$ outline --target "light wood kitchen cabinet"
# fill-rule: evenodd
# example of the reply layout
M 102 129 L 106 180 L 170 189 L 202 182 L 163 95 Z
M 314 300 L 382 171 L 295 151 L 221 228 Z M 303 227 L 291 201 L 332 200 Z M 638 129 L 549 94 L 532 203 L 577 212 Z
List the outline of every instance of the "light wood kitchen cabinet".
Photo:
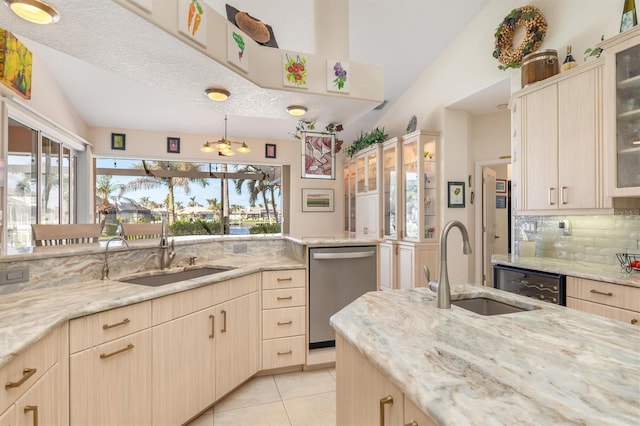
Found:
M 522 202 L 517 208 L 521 211 L 548 211 L 598 209 L 610 207 L 610 203 L 604 195 L 603 162 L 602 86 L 603 64 L 601 60 L 575 68 L 568 72 L 550 78 L 518 93 L 520 114 L 516 121 L 520 127 L 516 131 L 520 139 L 521 152 L 519 185 Z
M 262 313 L 262 369 L 267 370 L 304 364 L 306 355 L 306 279 L 304 270 L 282 270 L 280 271 L 264 271 L 262 278 L 263 294 Z
M 404 402 L 404 425 L 409 426 L 437 426 L 437 423 L 430 417 L 422 411 L 409 399 L 405 397 Z
M 607 146 L 607 159 L 608 195 L 615 197 L 640 197 L 640 117 L 640 26 L 636 26 L 601 43 L 605 62 L 604 86 L 605 102 L 604 106 L 605 116 L 605 126 Z
M 215 309 L 211 307 L 153 327 L 153 425 L 175 425 L 182 424 L 207 407 L 215 400 L 215 360 L 216 338 Z
M 408 411 L 405 397 L 401 390 L 381 373 L 353 346 L 347 342 L 340 334 L 336 334 L 336 411 L 337 425 L 384 425 L 391 426 L 409 424 L 412 420 L 417 422 L 419 426 L 436 424 L 428 415 L 409 403 Z
M 216 353 L 215 358 L 216 372 L 215 376 L 216 392 L 216 401 L 260 370 L 261 360 L 260 319 L 260 294 L 256 292 L 250 294 L 237 298 L 216 306 L 215 312 L 216 324 Z
M 152 331 L 149 328 L 103 344 L 70 355 L 70 425 L 131 425 L 152 424 Z
M 67 423 L 63 417 L 62 411 L 66 409 L 65 401 L 61 400 L 62 395 L 59 392 L 60 383 L 66 382 L 66 378 L 62 377 L 62 369 L 60 365 L 56 364 L 23 395 L 15 404 L 15 409 L 16 419 L 15 426 L 59 425 Z
M 349 157 L 344 160 L 343 166 L 344 188 L 343 186 L 344 194 L 344 230 L 346 234 L 351 235 L 351 234 L 355 235 L 356 229 L 356 170 L 355 159 Z
M 431 280 L 436 280 L 438 271 L 438 258 L 437 245 L 432 243 L 408 243 L 400 242 L 397 247 L 398 249 L 398 257 L 397 261 L 398 269 L 397 276 L 398 284 L 398 288 L 405 288 L 424 287 L 428 286 L 423 269 L 425 265 L 430 269 Z
M 0 414 L 0 426 L 15 426 L 16 422 L 16 409 L 15 405 L 11 405 L 1 416 Z
M 382 148 L 382 159 L 381 163 L 382 169 L 382 184 L 381 191 L 382 207 L 383 237 L 387 240 L 394 240 L 398 239 L 400 229 L 398 212 L 400 192 L 399 179 L 399 171 L 401 168 L 401 162 L 400 147 L 398 138 L 393 138 L 384 142 Z
M 68 327 L 66 322 L 55 329 L 33 345 L 19 354 L 0 370 L 0 382 L 4 383 L 0 396 L 0 412 L 4 412 L 0 418 L 0 425 L 29 425 L 34 424 L 35 415 L 41 424 L 50 424 L 54 425 L 69 424 L 68 345 Z
M 566 302 L 568 307 L 636 325 L 640 325 L 640 288 L 609 283 L 574 277 L 567 277 Z

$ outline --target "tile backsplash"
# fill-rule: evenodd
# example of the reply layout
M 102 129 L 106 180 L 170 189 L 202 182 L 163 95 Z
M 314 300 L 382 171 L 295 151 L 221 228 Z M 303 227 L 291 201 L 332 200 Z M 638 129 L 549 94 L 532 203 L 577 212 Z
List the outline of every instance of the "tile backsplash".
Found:
M 536 256 L 589 262 L 601 264 L 614 265 L 619 264 L 615 254 L 620 252 L 635 253 L 640 253 L 640 215 L 604 215 L 600 216 L 515 216 L 515 227 L 516 253 L 519 254 L 519 241 L 527 240 L 536 242 Z

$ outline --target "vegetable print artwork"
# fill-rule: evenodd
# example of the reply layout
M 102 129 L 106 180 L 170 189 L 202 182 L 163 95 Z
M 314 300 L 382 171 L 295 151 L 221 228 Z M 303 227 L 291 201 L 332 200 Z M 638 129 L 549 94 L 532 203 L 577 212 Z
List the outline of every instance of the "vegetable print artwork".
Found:
M 350 81 L 349 64 L 350 63 L 332 60 L 327 60 L 327 69 L 326 73 L 327 77 L 327 90 L 335 92 L 348 93 L 350 88 Z
M 246 50 L 245 38 L 246 36 L 234 26 L 228 23 L 227 30 L 227 58 L 228 62 L 245 72 L 249 72 L 249 58 Z
M 301 88 L 305 88 L 308 86 L 307 75 L 307 60 L 305 56 L 289 54 L 283 54 L 283 68 L 284 74 L 283 85 L 288 86 Z
M 206 17 L 204 9 L 202 6 L 203 0 L 179 0 L 178 5 L 178 26 L 179 32 L 187 36 L 191 39 L 206 47 L 207 34 L 206 33 Z
M 329 134 L 305 132 L 302 137 L 303 145 L 302 149 L 303 153 L 303 178 L 334 179 L 335 159 L 335 135 Z

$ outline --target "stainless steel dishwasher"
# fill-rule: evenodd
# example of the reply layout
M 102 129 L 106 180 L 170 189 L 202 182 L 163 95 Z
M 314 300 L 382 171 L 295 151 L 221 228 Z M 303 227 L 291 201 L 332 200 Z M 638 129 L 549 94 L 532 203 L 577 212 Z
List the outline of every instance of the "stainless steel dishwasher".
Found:
M 335 333 L 329 323 L 330 317 L 363 294 L 377 289 L 377 255 L 376 246 L 346 246 L 344 247 L 321 247 L 309 249 L 309 348 L 314 349 L 335 346 Z

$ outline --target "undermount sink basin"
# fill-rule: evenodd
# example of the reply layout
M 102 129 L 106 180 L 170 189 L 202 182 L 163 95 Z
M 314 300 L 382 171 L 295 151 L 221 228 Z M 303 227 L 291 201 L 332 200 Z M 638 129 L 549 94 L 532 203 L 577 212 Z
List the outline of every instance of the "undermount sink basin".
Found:
M 198 268 L 183 270 L 175 272 L 169 271 L 156 274 L 133 278 L 123 279 L 117 281 L 150 286 L 160 286 L 187 280 L 215 274 L 227 271 L 231 269 L 208 267 L 201 267 L 203 268 Z
M 452 300 L 451 304 L 484 316 L 498 315 L 505 314 L 514 313 L 532 310 L 541 308 L 533 306 L 529 306 L 525 308 L 512 305 L 485 297 L 475 297 L 477 298 L 472 298 L 456 300 Z

